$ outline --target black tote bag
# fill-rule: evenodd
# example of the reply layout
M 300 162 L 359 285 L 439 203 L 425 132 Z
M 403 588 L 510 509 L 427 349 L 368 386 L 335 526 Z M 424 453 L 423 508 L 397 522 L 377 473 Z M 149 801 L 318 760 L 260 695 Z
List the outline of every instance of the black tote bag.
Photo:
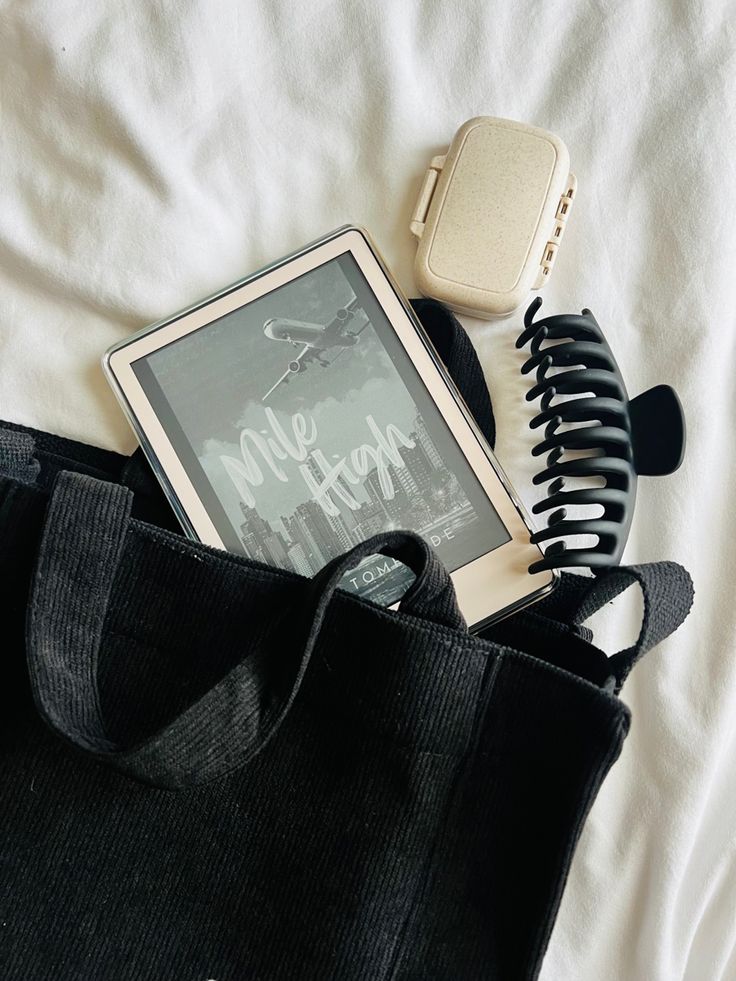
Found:
M 95 979 L 99 981 L 282 981 L 476 981 L 536 978 L 583 821 L 627 734 L 630 712 L 615 694 L 638 657 L 682 622 L 693 596 L 688 575 L 673 562 L 621 569 L 592 581 L 567 575 L 555 595 L 477 637 L 466 632 L 447 572 L 420 537 L 400 532 L 377 536 L 307 580 L 184 539 L 138 461 L 8 424 L 0 436 L 0 573 L 6 628 L 0 740 L 0 923 L 0 975 L 5 979 Z M 335 590 L 343 572 L 374 551 L 397 558 L 417 575 L 396 613 Z M 581 622 L 630 583 L 639 582 L 646 602 L 638 643 L 609 659 L 595 647 Z

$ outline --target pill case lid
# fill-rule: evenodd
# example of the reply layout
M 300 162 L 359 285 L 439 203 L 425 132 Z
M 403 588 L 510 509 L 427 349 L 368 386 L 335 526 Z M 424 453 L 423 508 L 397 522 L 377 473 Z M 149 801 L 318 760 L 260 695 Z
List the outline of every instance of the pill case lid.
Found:
M 475 117 L 460 126 L 446 154 L 433 158 L 424 180 L 410 227 L 419 240 L 414 276 L 421 292 L 444 301 L 455 310 L 482 317 L 505 316 L 520 306 L 531 291 L 545 284 L 555 259 L 575 191 L 575 177 L 569 173 L 569 152 L 561 139 L 548 131 L 520 123 L 493 117 Z

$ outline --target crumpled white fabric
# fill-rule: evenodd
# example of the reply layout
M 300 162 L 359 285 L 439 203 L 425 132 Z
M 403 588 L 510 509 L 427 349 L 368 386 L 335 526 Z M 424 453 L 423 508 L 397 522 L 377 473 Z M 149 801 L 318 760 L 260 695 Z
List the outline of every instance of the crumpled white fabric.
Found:
M 128 452 L 136 445 L 98 366 L 109 344 L 347 221 L 367 226 L 410 296 L 414 244 L 407 225 L 426 164 L 465 119 L 481 113 L 509 117 L 552 129 L 567 141 L 580 188 L 551 282 L 545 291 L 543 313 L 593 308 L 618 358 L 632 395 L 658 382 L 674 384 L 686 408 L 689 432 L 686 462 L 676 477 L 641 480 L 636 518 L 626 554 L 629 561 L 680 560 L 694 574 L 695 610 L 683 628 L 637 667 L 623 691 L 634 717 L 632 732 L 584 828 L 542 974 L 544 981 L 715 981 L 736 978 L 736 683 L 734 576 L 734 394 L 736 271 L 734 100 L 736 8 L 720 2 L 539 3 L 285 2 L 50 3 L 6 0 L 0 4 L 0 72 L 2 103 L 0 242 L 0 416 Z M 528 505 L 533 503 L 530 416 L 513 342 L 522 324 L 520 314 L 498 324 L 465 321 L 488 373 L 499 425 L 498 455 Z M 635 633 L 636 602 L 626 598 L 596 617 L 611 651 Z

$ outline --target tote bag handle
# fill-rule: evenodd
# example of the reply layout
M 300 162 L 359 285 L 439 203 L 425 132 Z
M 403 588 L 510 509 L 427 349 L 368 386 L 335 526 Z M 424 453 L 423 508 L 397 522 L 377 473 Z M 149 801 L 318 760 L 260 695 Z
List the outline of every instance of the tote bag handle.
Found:
M 620 567 L 598 576 L 582 589 L 581 593 L 567 606 L 567 614 L 574 623 L 582 623 L 634 583 L 641 587 L 644 606 L 642 624 L 638 638 L 633 645 L 609 657 L 610 670 L 615 682 L 615 693 L 619 693 L 629 673 L 642 656 L 676 630 L 688 616 L 694 599 L 694 590 L 691 577 L 683 567 L 670 561 Z
M 417 535 L 397 531 L 376 535 L 328 564 L 313 580 L 304 581 L 302 641 L 296 631 L 297 647 L 274 665 L 271 651 L 256 651 L 244 658 L 221 680 L 170 723 L 136 745 L 122 746 L 109 738 L 102 715 L 97 673 L 105 620 L 125 544 L 133 496 L 128 488 L 76 473 L 59 473 L 48 508 L 28 611 L 26 636 L 28 664 L 33 694 L 38 711 L 56 733 L 81 750 L 143 782 L 172 789 L 194 785 L 220 777 L 250 761 L 275 734 L 294 701 L 312 655 L 328 605 L 344 573 L 372 554 L 381 553 L 403 562 L 417 577 L 399 605 L 401 611 L 459 629 L 465 626 L 457 606 L 451 579 L 432 549 Z

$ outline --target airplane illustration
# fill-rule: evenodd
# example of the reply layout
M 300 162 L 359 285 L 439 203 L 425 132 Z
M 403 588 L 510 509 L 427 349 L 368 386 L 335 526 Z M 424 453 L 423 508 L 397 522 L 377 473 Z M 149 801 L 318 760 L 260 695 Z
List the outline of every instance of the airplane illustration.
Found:
M 288 364 L 287 369 L 263 397 L 261 402 L 266 402 L 275 390 L 282 384 L 288 384 L 292 377 L 306 371 L 310 363 L 315 363 L 322 367 L 328 367 L 348 348 L 358 343 L 358 337 L 370 322 L 354 296 L 346 306 L 338 309 L 327 325 L 285 318 L 273 317 L 265 321 L 263 328 L 265 336 L 272 340 L 286 342 L 300 350 Z M 338 352 L 330 361 L 325 357 L 326 353 L 336 348 Z

